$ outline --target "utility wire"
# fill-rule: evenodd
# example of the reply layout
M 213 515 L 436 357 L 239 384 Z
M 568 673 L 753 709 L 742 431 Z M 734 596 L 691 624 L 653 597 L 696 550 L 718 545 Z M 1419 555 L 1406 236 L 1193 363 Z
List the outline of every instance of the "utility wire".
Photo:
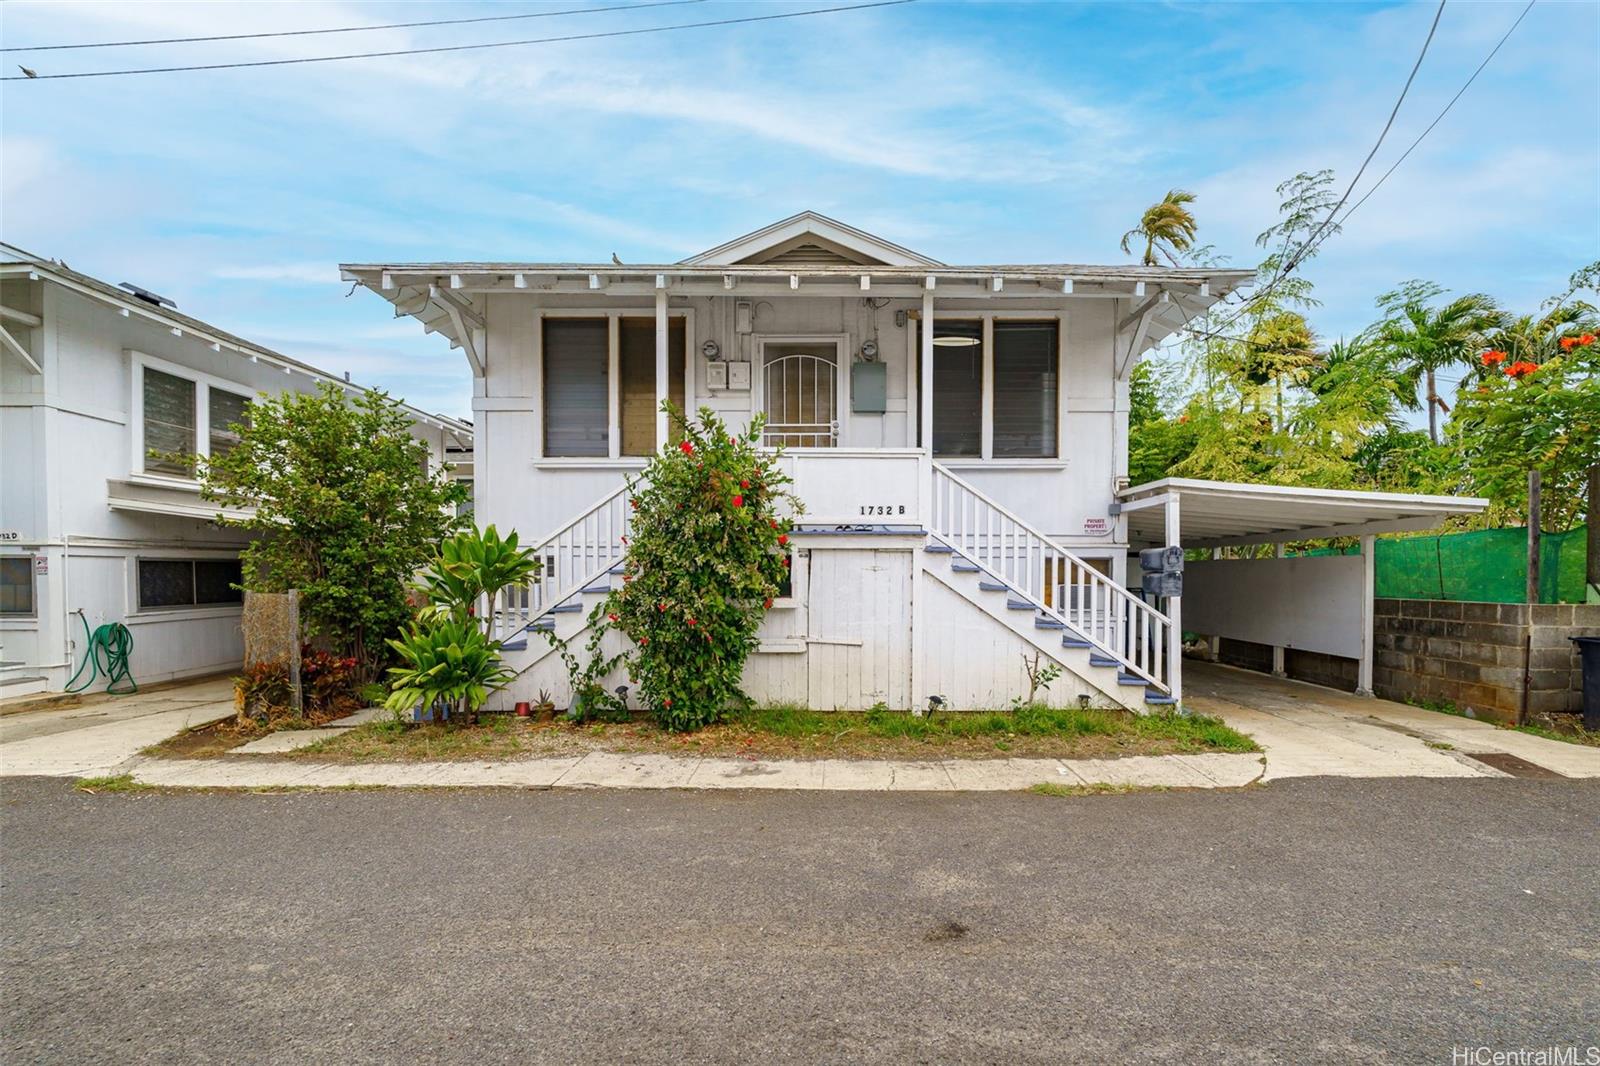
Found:
M 566 15 L 620 11 L 706 2 L 704 0 L 663 0 L 655 3 L 639 3 L 606 7 L 577 8 L 564 10 L 386 24 L 239 34 L 45 45 L 0 47 L 0 52 L 34 52 L 244 40 L 320 35 L 533 19 Z
M 914 3 L 917 0 L 873 0 L 869 2 L 753 16 L 620 30 L 516 40 L 299 58 L 77 72 L 55 74 L 11 75 L 0 77 L 0 81 L 17 81 L 107 77 L 111 76 L 283 66 L 360 59 L 471 51 L 536 44 L 569 42 L 623 37 L 691 29 L 756 23 Z
M 1230 326 L 1246 313 L 1252 303 L 1260 303 L 1302 262 L 1321 244 L 1324 232 L 1333 233 L 1328 228 L 1345 204 L 1386 138 L 1411 87 L 1431 44 L 1448 0 L 1440 0 L 1425 40 L 1386 122 L 1371 149 L 1345 191 L 1318 226 L 1289 259 L 1264 289 L 1249 296 L 1236 312 L 1213 330 L 1186 330 L 1193 335 L 1234 340 L 1239 338 L 1224 337 L 1221 331 Z

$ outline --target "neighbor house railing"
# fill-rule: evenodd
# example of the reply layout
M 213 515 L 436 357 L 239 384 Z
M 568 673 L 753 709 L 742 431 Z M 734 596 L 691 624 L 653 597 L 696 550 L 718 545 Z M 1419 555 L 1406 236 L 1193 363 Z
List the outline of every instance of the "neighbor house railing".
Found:
M 938 463 L 933 463 L 927 527 L 931 535 L 974 563 L 1047 616 L 1054 619 L 1160 691 L 1170 693 L 1170 656 L 1175 636 L 1170 618 L 1044 535 Z

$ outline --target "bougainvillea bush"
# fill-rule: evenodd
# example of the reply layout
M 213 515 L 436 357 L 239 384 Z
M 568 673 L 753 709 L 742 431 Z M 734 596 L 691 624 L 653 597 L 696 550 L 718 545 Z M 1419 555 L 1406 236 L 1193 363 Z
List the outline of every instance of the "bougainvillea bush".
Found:
M 690 730 L 719 721 L 729 707 L 744 700 L 740 684 L 745 662 L 757 645 L 757 629 L 788 573 L 790 514 L 798 513 L 799 505 L 787 488 L 791 479 L 780 470 L 775 452 L 758 449 L 763 424 L 759 417 L 742 436 L 732 434 L 708 407 L 691 421 L 669 406 L 669 417 L 682 428 L 682 442 L 659 453 L 629 489 L 634 514 L 621 585 L 605 601 L 605 623 L 624 632 L 636 646 L 626 665 L 639 695 L 665 729 Z

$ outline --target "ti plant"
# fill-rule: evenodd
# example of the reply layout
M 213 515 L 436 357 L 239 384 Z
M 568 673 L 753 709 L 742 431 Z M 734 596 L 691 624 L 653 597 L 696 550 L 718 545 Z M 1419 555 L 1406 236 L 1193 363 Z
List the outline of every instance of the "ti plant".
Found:
M 486 632 L 490 632 L 500 592 L 512 586 L 519 586 L 537 578 L 541 566 L 532 549 L 521 548 L 515 530 L 502 539 L 492 524 L 482 531 L 471 529 L 442 540 L 436 554 L 420 576 L 417 587 L 428 598 L 431 614 L 445 614 L 460 620 L 469 619 L 480 598 L 487 597 L 487 610 L 482 620 Z
M 387 641 L 402 661 L 402 665 L 390 668 L 390 693 L 384 706 L 397 712 L 405 712 L 420 704 L 425 708 L 448 707 L 452 723 L 469 724 L 492 690 L 511 679 L 513 673 L 501 665 L 497 648 L 471 619 L 437 617 L 409 627 L 400 638 Z

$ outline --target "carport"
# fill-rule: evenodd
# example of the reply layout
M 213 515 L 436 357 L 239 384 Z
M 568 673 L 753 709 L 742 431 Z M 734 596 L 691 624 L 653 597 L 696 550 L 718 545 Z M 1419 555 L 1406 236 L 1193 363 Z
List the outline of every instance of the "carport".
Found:
M 1373 602 L 1375 582 L 1374 538 L 1377 533 L 1428 530 L 1452 516 L 1479 514 L 1489 502 L 1478 498 L 1259 485 L 1167 477 L 1125 489 L 1118 494 L 1131 552 L 1176 544 L 1186 549 L 1211 549 L 1212 559 L 1186 562 L 1182 596 L 1167 599 L 1176 628 L 1207 636 L 1214 658 L 1218 639 L 1227 638 L 1271 646 L 1273 674 L 1283 677 L 1285 649 L 1300 649 L 1357 660 L 1357 694 L 1372 695 Z M 1337 537 L 1359 537 L 1362 554 L 1285 557 L 1285 543 Z M 1224 548 L 1265 544 L 1277 546 L 1271 558 L 1222 558 Z

